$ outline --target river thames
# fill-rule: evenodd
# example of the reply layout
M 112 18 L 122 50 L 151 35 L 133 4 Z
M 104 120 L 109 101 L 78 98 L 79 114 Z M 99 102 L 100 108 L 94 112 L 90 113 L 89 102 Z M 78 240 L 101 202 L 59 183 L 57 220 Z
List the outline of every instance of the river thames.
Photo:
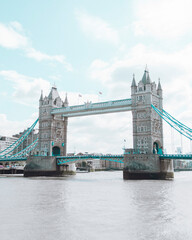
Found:
M 0 187 L 1 191 L 0 200 L 0 239 L 3 240 L 92 240 L 126 240 L 192 240 L 192 172 L 181 172 L 175 173 L 175 179 L 170 181 L 148 180 L 123 180 L 121 171 L 118 172 L 106 172 L 78 173 L 78 175 L 61 178 L 49 178 L 45 177 L 27 178 L 20 176 L 0 176 Z

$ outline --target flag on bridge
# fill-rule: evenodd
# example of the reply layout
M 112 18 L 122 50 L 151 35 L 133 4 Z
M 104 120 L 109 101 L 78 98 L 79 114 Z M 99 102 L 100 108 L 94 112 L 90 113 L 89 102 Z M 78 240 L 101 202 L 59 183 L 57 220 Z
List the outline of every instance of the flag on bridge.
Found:
M 82 95 L 80 94 L 77 96 L 82 97 Z
M 99 91 L 99 94 L 102 95 L 102 92 Z

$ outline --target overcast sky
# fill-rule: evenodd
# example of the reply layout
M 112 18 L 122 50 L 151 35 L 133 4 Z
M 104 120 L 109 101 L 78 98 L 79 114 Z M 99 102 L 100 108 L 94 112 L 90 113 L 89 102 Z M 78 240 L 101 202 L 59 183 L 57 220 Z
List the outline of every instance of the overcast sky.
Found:
M 23 130 L 35 121 L 38 116 L 38 102 L 41 88 L 46 96 L 55 82 L 62 98 L 68 93 L 70 105 L 82 103 L 88 100 L 93 102 L 129 98 L 133 72 L 135 74 L 136 82 L 140 81 L 147 63 L 152 81 L 158 82 L 160 77 L 163 90 L 164 100 L 164 109 L 186 125 L 192 128 L 192 16 L 191 12 L 192 4 L 191 0 L 96 0 L 35 0 L 31 1 L 21 0 L 0 0 L 0 135 L 11 135 Z M 96 116 L 82 117 L 69 119 L 68 132 L 68 152 L 86 152 L 121 153 L 126 138 L 125 147 L 132 147 L 132 117 L 131 112 Z M 164 147 L 170 153 L 182 144 L 185 152 L 190 151 L 190 142 L 176 133 L 171 133 L 171 129 L 164 122 Z M 77 98 L 80 93 L 83 98 Z M 99 90 L 103 94 L 98 96 Z

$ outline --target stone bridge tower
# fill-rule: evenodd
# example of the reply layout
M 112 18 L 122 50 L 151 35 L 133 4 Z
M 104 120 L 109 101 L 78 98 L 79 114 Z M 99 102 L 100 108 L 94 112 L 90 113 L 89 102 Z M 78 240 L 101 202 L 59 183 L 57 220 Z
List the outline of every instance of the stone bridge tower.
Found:
M 151 104 L 155 106 L 160 110 L 163 106 L 162 90 L 160 80 L 157 87 L 156 83 L 151 81 L 148 70 L 146 69 L 143 76 L 141 81 L 139 81 L 137 86 L 134 75 L 133 78 L 131 89 L 132 106 L 133 126 L 133 146 L 135 153 L 145 153 L 149 154 L 153 153 L 157 153 L 162 146 L 163 149 L 163 131 L 162 120 L 156 112 L 152 109 Z
M 63 102 L 59 95 L 56 87 L 52 87 L 52 88 L 48 96 L 43 97 L 43 93 L 41 93 L 41 96 L 39 102 L 39 155 L 44 156 L 55 156 L 62 155 L 62 156 L 66 155 L 67 134 L 67 130 L 68 118 L 65 118 L 61 116 L 55 116 L 51 114 L 53 108 L 57 108 L 69 106 L 68 105 L 67 95 L 65 101 Z

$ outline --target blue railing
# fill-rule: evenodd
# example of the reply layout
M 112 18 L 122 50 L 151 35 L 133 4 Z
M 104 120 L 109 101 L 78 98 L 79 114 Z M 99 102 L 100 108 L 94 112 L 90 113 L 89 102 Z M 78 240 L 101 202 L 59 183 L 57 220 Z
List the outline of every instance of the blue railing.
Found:
M 160 159 L 174 159 L 172 160 L 176 159 L 191 160 L 192 160 L 192 154 L 161 154 L 163 155 L 159 155 Z
M 0 158 L 4 157 L 8 155 L 21 145 L 22 142 L 24 141 L 34 128 L 39 120 L 38 118 L 27 131 L 16 141 L 11 145 L 2 151 L 1 150 L 0 154 L 4 153 L 2 154 L 4 155 L 0 155 Z
M 57 161 L 57 165 L 63 165 L 63 164 L 77 161 L 84 160 L 98 159 L 108 161 L 123 163 L 124 155 L 122 154 L 120 155 L 90 155 L 74 156 L 62 156 L 56 157 Z

